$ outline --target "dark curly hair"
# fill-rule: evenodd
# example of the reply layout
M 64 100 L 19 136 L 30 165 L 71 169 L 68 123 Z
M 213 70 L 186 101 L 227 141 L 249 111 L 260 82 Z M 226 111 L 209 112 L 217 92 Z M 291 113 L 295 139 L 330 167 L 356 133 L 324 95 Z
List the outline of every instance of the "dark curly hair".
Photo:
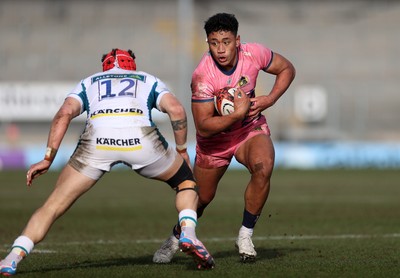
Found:
M 207 37 L 210 33 L 214 32 L 221 31 L 231 31 L 236 37 L 238 30 L 239 24 L 234 14 L 222 13 L 217 13 L 209 18 L 205 23 L 204 27 Z

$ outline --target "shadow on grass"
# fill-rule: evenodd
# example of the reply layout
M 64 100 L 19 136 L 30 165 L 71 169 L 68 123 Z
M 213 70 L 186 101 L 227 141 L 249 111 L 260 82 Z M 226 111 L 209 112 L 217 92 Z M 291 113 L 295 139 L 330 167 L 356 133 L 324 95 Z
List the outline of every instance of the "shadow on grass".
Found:
M 260 248 L 256 248 L 257 253 L 257 257 L 256 261 L 259 261 L 270 260 L 286 256 L 287 254 L 291 253 L 308 251 L 308 249 L 302 248 L 276 248 L 272 249 Z M 238 260 L 239 262 L 239 255 L 236 249 L 234 250 L 230 250 L 219 252 L 214 252 L 212 255 L 216 258 L 226 258 L 231 257 Z
M 148 256 L 115 258 L 102 260 L 91 260 L 73 263 L 56 265 L 30 270 L 18 271 L 18 274 L 39 273 L 70 270 L 75 269 L 94 269 L 114 267 L 118 267 L 140 265 L 153 265 L 152 259 L 152 255 L 146 255 Z M 296 252 L 304 252 L 308 249 L 294 248 L 278 248 L 274 249 L 258 248 L 256 253 L 258 253 L 256 262 L 270 260 L 286 256 L 288 254 Z M 182 265 L 187 266 L 187 270 L 197 270 L 190 257 L 179 254 L 180 255 L 175 256 L 173 260 L 169 265 Z M 214 252 L 213 256 L 216 261 L 217 266 L 218 264 L 218 259 L 227 259 L 231 258 L 241 264 L 237 250 L 228 250 L 226 251 Z M 158 264 L 156 266 L 164 266 Z
M 144 256 L 140 257 L 132 257 L 116 258 L 100 260 L 89 260 L 75 263 L 57 264 L 32 270 L 18 271 L 18 274 L 39 273 L 44 273 L 48 272 L 69 270 L 76 269 L 91 269 L 102 268 L 117 267 L 135 265 L 147 265 L 152 264 L 152 256 Z

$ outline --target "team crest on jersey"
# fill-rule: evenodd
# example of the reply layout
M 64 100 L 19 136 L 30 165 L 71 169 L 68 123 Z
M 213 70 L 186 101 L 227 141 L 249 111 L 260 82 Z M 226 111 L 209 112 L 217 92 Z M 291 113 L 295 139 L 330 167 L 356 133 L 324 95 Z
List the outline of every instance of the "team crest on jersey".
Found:
M 241 76 L 241 77 L 238 82 L 238 87 L 242 87 L 248 84 L 249 82 L 248 77 L 244 76 Z

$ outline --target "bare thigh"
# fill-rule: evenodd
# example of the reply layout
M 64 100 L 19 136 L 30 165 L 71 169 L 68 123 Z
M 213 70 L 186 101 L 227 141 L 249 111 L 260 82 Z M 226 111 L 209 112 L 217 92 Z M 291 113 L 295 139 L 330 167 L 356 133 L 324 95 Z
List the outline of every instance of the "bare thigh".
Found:
M 245 166 L 246 166 L 251 173 L 262 172 L 267 175 L 271 175 L 273 169 L 275 157 L 274 147 L 270 136 L 264 135 L 259 135 L 250 139 L 241 146 L 240 146 L 235 155 L 236 160 Z
M 96 182 L 96 181 L 80 173 L 73 168 L 67 164 L 62 171 L 59 176 L 55 187 L 53 191 L 47 200 L 45 204 L 51 204 L 56 207 L 60 210 L 63 211 L 69 208 L 77 199 L 91 188 Z

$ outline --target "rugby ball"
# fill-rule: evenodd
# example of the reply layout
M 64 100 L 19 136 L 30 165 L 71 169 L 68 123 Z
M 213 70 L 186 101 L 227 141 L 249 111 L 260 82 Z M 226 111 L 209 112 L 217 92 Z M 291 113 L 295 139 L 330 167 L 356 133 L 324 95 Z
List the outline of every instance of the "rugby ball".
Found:
M 223 115 L 222 116 L 231 114 L 234 110 L 234 94 L 236 90 L 236 88 L 225 87 L 221 89 L 214 95 L 214 102 L 215 108 L 219 115 Z

